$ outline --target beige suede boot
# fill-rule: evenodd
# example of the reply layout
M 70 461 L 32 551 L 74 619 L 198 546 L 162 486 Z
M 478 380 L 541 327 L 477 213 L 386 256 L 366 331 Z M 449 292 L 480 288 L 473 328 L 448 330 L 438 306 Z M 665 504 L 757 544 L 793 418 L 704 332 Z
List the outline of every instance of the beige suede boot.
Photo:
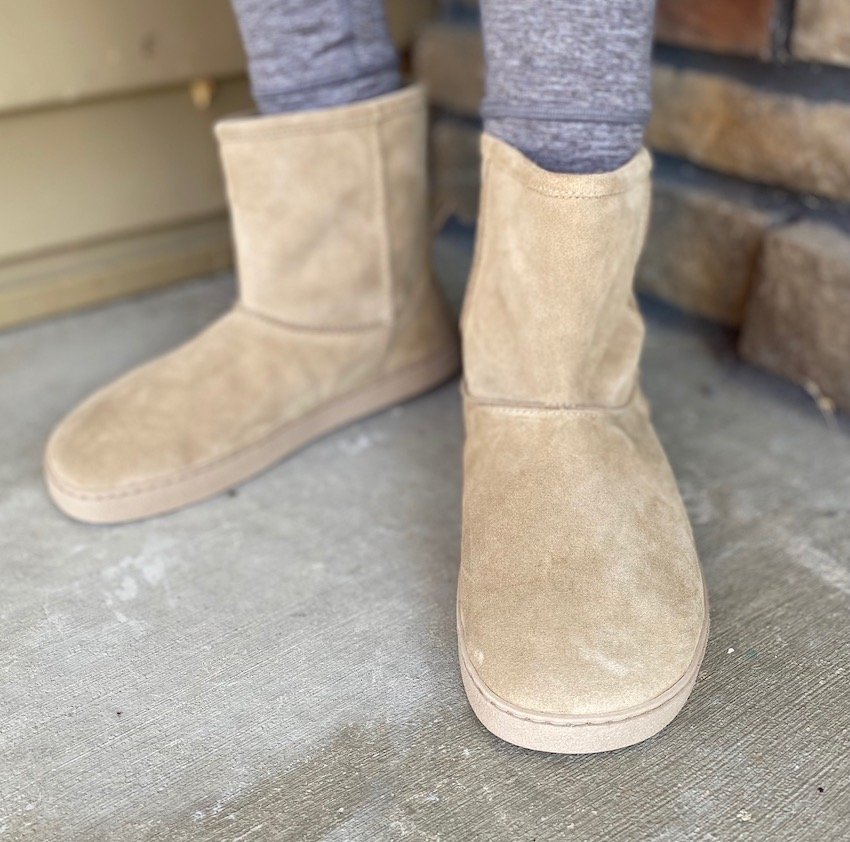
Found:
M 184 346 L 134 371 L 90 397 L 59 425 L 48 444 L 45 461 L 48 488 L 57 505 L 70 516 L 90 522 L 128 521 L 172 510 L 218 493 L 242 481 L 328 431 L 426 391 L 450 377 L 459 368 L 455 332 L 429 271 L 425 157 L 426 107 L 422 89 L 412 88 L 377 99 L 321 111 L 223 121 L 217 128 L 232 214 L 241 292 L 234 309 Z
M 637 377 L 644 328 L 632 294 L 633 274 L 645 234 L 650 196 L 650 156 L 644 151 L 616 173 L 596 175 L 561 175 L 543 171 L 510 146 L 485 135 L 482 207 L 474 269 L 463 316 L 466 440 L 465 444 L 462 558 L 458 598 L 458 636 L 463 681 L 474 712 L 493 734 L 521 746 L 550 752 L 585 753 L 616 749 L 648 738 L 669 723 L 684 704 L 696 680 L 708 633 L 707 599 L 688 519 L 666 457 L 654 433 Z

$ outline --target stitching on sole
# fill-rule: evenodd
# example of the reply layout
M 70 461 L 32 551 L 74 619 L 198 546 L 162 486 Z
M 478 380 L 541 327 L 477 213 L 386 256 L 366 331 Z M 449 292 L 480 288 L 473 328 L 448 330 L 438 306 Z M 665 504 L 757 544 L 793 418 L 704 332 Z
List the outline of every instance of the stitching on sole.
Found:
M 478 692 L 481 699 L 488 705 L 505 715 L 522 722 L 548 727 L 584 729 L 603 726 L 628 724 L 658 710 L 668 703 L 679 698 L 683 692 L 689 689 L 687 684 L 667 699 L 642 712 L 617 719 L 569 722 L 549 720 L 543 717 L 536 718 L 530 715 L 524 715 L 504 707 L 492 699 L 482 690 L 481 681 L 471 668 L 469 668 L 463 657 L 463 668 Z
M 461 667 L 468 676 L 484 702 L 500 712 L 517 720 L 547 727 L 585 728 L 630 723 L 658 710 L 671 701 L 676 700 L 685 692 L 690 693 L 699 674 L 699 666 L 703 660 L 709 636 L 710 619 L 706 592 L 705 603 L 705 623 L 700 636 L 704 636 L 702 645 L 698 647 L 693 661 L 696 665 L 692 679 L 684 683 L 681 688 L 673 693 L 667 698 L 642 711 L 619 718 L 594 721 L 565 722 L 548 719 L 542 714 L 538 717 L 521 713 L 511 709 L 508 702 L 502 701 L 501 705 L 490 696 L 499 698 L 483 681 L 468 661 L 463 640 L 463 635 L 459 622 L 457 628 Z M 677 682 L 654 698 L 662 696 L 675 686 Z

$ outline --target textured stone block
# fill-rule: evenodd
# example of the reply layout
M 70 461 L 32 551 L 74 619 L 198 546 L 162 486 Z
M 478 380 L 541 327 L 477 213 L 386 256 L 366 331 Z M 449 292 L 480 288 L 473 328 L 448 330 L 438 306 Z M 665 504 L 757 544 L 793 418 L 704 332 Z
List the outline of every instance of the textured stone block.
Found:
M 766 230 L 776 217 L 741 201 L 727 199 L 719 192 L 687 186 L 672 180 L 655 179 L 651 227 L 637 276 L 637 287 L 684 310 L 732 326 L 738 326 L 741 322 L 759 251 Z
M 804 221 L 772 231 L 767 237 L 756 284 L 750 299 L 740 343 L 741 353 L 747 360 L 800 383 L 819 399 L 821 406 L 834 404 L 850 411 L 850 235 L 827 224 Z
M 470 26 L 455 26 L 448 24 L 435 24 L 424 27 L 414 48 L 414 75 L 426 84 L 432 102 L 456 113 L 477 116 L 484 89 L 484 63 L 482 39 L 478 29 Z
M 715 52 L 759 57 L 769 59 L 772 53 L 773 34 L 777 9 L 777 0 L 659 0 L 657 10 L 656 37 L 660 42 Z
M 797 0 L 795 8 L 794 26 L 792 40 L 792 52 L 797 58 L 841 65 L 850 66 L 850 2 L 846 0 Z
M 840 200 L 850 198 L 850 104 L 839 102 L 812 102 L 801 97 L 767 92 L 722 76 L 661 65 L 656 67 L 654 78 L 655 111 L 648 130 L 648 142 L 659 151 L 684 157 L 696 163 L 747 179 Z

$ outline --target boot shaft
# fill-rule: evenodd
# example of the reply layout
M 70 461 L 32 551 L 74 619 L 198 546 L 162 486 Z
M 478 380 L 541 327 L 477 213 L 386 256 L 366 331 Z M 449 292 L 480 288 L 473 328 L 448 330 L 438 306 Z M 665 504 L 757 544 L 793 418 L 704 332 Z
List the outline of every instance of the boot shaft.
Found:
M 362 329 L 391 324 L 427 271 L 426 147 L 426 106 L 422 88 L 414 87 L 376 99 L 319 111 L 225 120 L 216 127 L 224 169 L 237 257 L 242 307 L 285 323 L 309 329 L 339 330 Z
M 632 291 L 634 271 L 644 241 L 649 210 L 651 158 L 645 150 L 617 172 L 595 175 L 554 174 L 541 169 L 513 148 L 491 136 L 483 136 L 483 188 L 476 255 L 462 320 L 465 381 L 470 396 L 481 400 L 569 406 L 599 405 L 614 406 L 626 402 L 635 386 L 644 330 Z

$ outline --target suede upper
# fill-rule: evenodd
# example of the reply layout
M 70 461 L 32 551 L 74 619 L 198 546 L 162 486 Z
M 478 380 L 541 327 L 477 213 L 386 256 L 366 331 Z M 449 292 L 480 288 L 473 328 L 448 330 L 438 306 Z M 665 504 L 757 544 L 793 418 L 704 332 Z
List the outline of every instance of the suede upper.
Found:
M 374 330 L 339 334 L 285 330 L 238 307 L 178 349 L 128 373 L 81 404 L 56 431 L 50 443 L 48 467 L 56 479 L 70 487 L 95 493 L 123 492 L 207 466 L 261 440 L 280 425 L 303 414 L 331 396 L 349 391 L 372 375 L 381 343 Z
M 556 716 L 607 716 L 649 703 L 679 682 L 696 658 L 705 618 L 703 583 L 687 515 L 663 451 L 655 435 L 637 379 L 643 327 L 630 286 L 645 232 L 649 200 L 649 156 L 645 151 L 619 171 L 604 175 L 548 174 L 494 137 L 483 137 L 484 186 L 477 252 L 462 324 L 466 388 L 462 561 L 458 595 L 461 644 L 480 682 L 505 703 L 525 711 Z
M 421 88 L 413 87 L 401 92 L 343 107 L 258 118 L 224 120 L 217 125 L 238 259 L 241 295 L 244 307 L 301 327 L 347 329 L 389 324 L 411 294 L 428 264 L 428 234 L 426 194 L 426 115 Z
M 50 485 L 68 496 L 108 498 L 175 483 L 224 460 L 233 459 L 310 412 L 431 359 L 446 357 L 446 377 L 456 364 L 456 337 L 429 269 L 425 161 L 426 107 L 422 88 L 414 87 L 378 99 L 317 112 L 226 120 L 217 127 L 231 208 L 240 280 L 240 300 L 229 313 L 187 344 L 115 381 L 84 402 L 58 426 L 47 447 L 46 468 Z
M 473 397 L 563 405 L 620 405 L 630 398 L 643 337 L 643 323 L 634 304 L 632 289 L 633 274 L 646 231 L 649 202 L 649 155 L 645 150 L 617 172 L 591 176 L 548 173 L 499 140 L 486 135 L 482 138 L 484 185 L 476 255 L 463 321 L 465 381 Z

